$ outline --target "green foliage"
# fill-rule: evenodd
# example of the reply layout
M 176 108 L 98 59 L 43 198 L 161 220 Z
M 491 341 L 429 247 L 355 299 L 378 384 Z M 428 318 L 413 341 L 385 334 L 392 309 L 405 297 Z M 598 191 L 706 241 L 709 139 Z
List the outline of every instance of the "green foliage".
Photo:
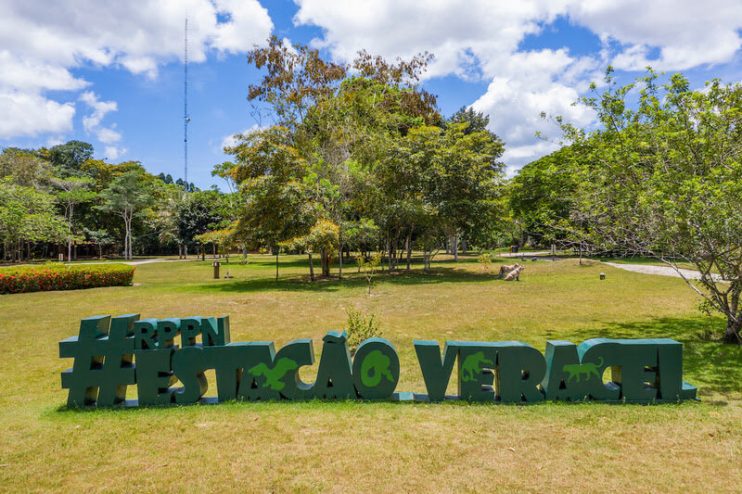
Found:
M 54 256 L 58 244 L 66 243 L 67 257 L 75 260 L 78 246 L 82 246 L 85 255 L 89 255 L 93 245 L 101 257 L 103 250 L 118 243 L 123 244 L 126 257 L 133 255 L 134 238 L 138 252 L 146 253 L 167 253 L 176 243 L 182 255 L 193 242 L 193 237 L 206 231 L 227 228 L 236 218 L 237 202 L 234 194 L 223 194 L 216 190 L 200 191 L 190 184 L 163 174 L 156 177 L 146 172 L 141 163 L 130 161 L 114 164 L 92 158 L 92 145 L 78 141 L 71 141 L 62 145 L 34 150 L 6 148 L 0 153 L 0 179 L 10 187 L 3 191 L 8 196 L 0 207 L 3 224 L 0 228 L 0 247 L 3 259 L 21 260 L 25 257 Z
M 431 57 L 425 54 L 391 63 L 362 51 L 352 63 L 353 75 L 349 75 L 347 68 L 322 61 L 317 50 L 299 45 L 290 50 L 274 37 L 265 48 L 254 49 L 248 58 L 257 68 L 266 68 L 267 74 L 259 84 L 250 87 L 250 98 L 268 103 L 280 124 L 239 136 L 237 145 L 226 149 L 235 159 L 218 165 L 213 173 L 239 183 L 243 201 L 238 230 L 255 247 L 287 246 L 304 250 L 310 255 L 321 250 L 323 273 L 329 275 L 329 252 L 339 247 L 357 249 L 365 254 L 380 248 L 388 250 L 390 266 L 393 270 L 399 248 L 407 250 L 408 261 L 417 242 L 429 253 L 452 233 L 473 238 L 493 228 L 495 216 L 501 212 L 499 194 L 502 165 L 497 161 L 504 150 L 501 140 L 486 130 L 487 118 L 473 111 L 464 111 L 445 126 L 434 97 L 417 85 Z M 337 242 L 330 238 L 321 249 L 313 239 L 322 219 L 338 225 Z
M 327 219 L 320 219 L 310 230 L 306 241 L 308 248 L 314 251 L 325 251 L 330 255 L 336 251 L 339 241 L 339 226 Z
M 0 155 L 0 178 L 5 177 L 11 182 L 17 185 L 41 189 L 47 186 L 53 174 L 53 169 L 51 163 L 43 159 L 32 151 L 15 148 L 5 148 Z
M 703 90 L 691 90 L 688 82 L 681 74 L 675 74 L 664 84 L 659 83 L 658 75 L 650 70 L 645 77 L 625 86 L 618 86 L 609 69 L 606 78 L 606 89 L 601 93 L 581 100 L 596 113 L 603 127 L 588 132 L 564 126 L 565 134 L 574 141 L 572 149 L 587 166 L 578 167 L 578 194 L 572 217 L 588 227 L 593 238 L 601 248 L 633 252 L 661 259 L 675 267 L 678 260 L 692 263 L 701 274 L 700 283 L 687 283 L 713 307 L 727 317 L 726 340 L 739 343 L 742 326 L 742 227 L 742 89 L 739 83 L 725 85 L 717 80 L 710 81 Z M 635 94 L 639 101 L 629 100 Z
M 71 140 L 66 143 L 55 146 L 47 150 L 42 148 L 40 154 L 49 160 L 54 166 L 58 167 L 64 176 L 78 175 L 84 162 L 92 158 L 94 149 L 91 144 L 84 142 L 75 140 Z
M 508 198 L 510 208 L 513 214 L 521 223 L 522 228 L 536 245 L 548 245 L 554 242 L 564 243 L 573 240 L 576 227 L 571 221 L 571 216 L 575 206 L 579 175 L 578 164 L 574 151 L 568 146 L 523 167 L 510 183 Z
M 492 257 L 490 253 L 488 252 L 483 252 L 478 256 L 478 260 L 484 272 L 489 272 L 491 268 L 492 261 Z
M 153 199 L 153 188 L 150 176 L 142 169 L 134 169 L 114 178 L 107 188 L 100 193 L 103 203 L 99 206 L 102 211 L 115 214 L 121 217 L 124 223 L 125 234 L 124 243 L 125 259 L 132 259 L 132 235 L 133 221 L 137 216 L 141 216 L 148 207 L 152 205 Z
M 372 289 L 374 276 L 380 267 L 382 260 L 382 256 L 381 252 L 377 252 L 367 257 L 362 254 L 356 257 L 356 261 L 359 272 L 363 271 L 365 277 L 367 282 L 367 293 L 370 297 Z
M 30 187 L 13 184 L 9 178 L 0 179 L 0 239 L 6 247 L 6 255 L 10 253 L 12 246 L 18 247 L 21 242 L 63 242 L 70 234 L 68 226 L 62 217 L 56 214 L 53 197 Z M 20 257 L 19 248 L 16 254 Z
M 358 346 L 366 339 L 374 337 L 381 337 L 382 333 L 378 320 L 374 314 L 365 314 L 354 308 L 350 307 L 346 309 L 347 317 L 347 330 L 348 336 L 347 343 L 352 355 L 354 354 Z
M 135 269 L 133 266 L 119 265 L 79 265 L 47 264 L 46 265 L 5 268 L 0 268 L 0 294 L 19 293 L 42 291 L 68 290 L 112 286 L 126 286 L 131 285 Z
M 466 123 L 467 125 L 465 132 L 468 133 L 480 131 L 486 131 L 489 123 L 489 117 L 481 112 L 477 112 L 471 107 L 462 107 L 450 117 L 449 122 L 452 123 Z

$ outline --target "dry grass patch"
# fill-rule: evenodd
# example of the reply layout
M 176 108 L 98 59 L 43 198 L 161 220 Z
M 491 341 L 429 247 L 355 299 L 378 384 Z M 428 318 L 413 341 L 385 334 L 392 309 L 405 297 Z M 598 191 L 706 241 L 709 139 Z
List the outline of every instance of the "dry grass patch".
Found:
M 0 375 L 4 393 L 0 397 L 0 491 L 176 492 L 211 491 L 457 492 L 464 491 L 529 492 L 558 491 L 734 492 L 742 481 L 739 465 L 742 441 L 742 351 L 698 338 L 704 328 L 720 328 L 720 320 L 699 317 L 694 296 L 679 279 L 641 275 L 597 265 L 582 267 L 571 261 L 529 263 L 521 282 L 505 283 L 483 273 L 476 262 L 440 263 L 435 273 L 426 276 L 419 271 L 379 277 L 371 297 L 366 296 L 365 280 L 355 275 L 345 281 L 306 282 L 303 258 L 285 258 L 279 282 L 273 281 L 272 258 L 253 257 L 249 265 L 229 265 L 233 280 L 211 280 L 210 261 L 139 265 L 133 287 L 0 296 L 0 336 L 7 344 Z M 700 387 L 703 402 L 663 406 L 563 405 L 508 406 L 455 404 L 333 403 L 241 403 L 161 409 L 77 411 L 59 410 L 65 399 L 58 373 L 70 363 L 57 358 L 58 340 L 76 333 L 81 316 L 138 312 L 147 317 L 230 314 L 234 341 L 274 340 L 279 346 L 294 338 L 313 337 L 318 354 L 325 331 L 343 327 L 349 305 L 378 315 L 385 334 L 399 350 L 402 370 L 398 390 L 424 390 L 411 339 L 524 340 L 543 350 L 546 338 L 579 341 L 589 337 L 673 337 L 686 343 L 685 378 Z M 608 279 L 600 282 L 598 272 L 607 271 Z

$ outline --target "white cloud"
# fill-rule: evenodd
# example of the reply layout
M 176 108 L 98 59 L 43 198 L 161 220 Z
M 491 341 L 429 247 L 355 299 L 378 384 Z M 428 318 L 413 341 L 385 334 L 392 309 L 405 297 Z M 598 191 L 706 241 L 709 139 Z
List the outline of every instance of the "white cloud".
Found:
M 120 148 L 112 145 L 121 140 L 122 134 L 115 130 L 115 123 L 108 127 L 102 125 L 103 120 L 107 114 L 117 111 L 118 107 L 116 101 L 101 101 L 96 94 L 91 91 L 87 91 L 81 94 L 80 99 L 86 106 L 92 110 L 91 113 L 83 117 L 82 122 L 87 133 L 95 135 L 96 139 L 100 142 L 106 145 L 105 150 L 106 158 L 112 160 L 116 159 L 126 152 L 125 148 Z
M 235 146 L 238 142 L 238 137 L 241 135 L 248 134 L 255 131 L 260 130 L 266 128 L 254 123 L 252 126 L 239 133 L 231 134 L 224 137 L 221 142 L 221 147 L 220 152 L 225 148 Z
M 484 94 L 471 105 L 474 109 L 490 115 L 490 128 L 506 142 L 506 153 L 502 159 L 510 166 L 517 168 L 557 148 L 555 141 L 559 139 L 560 129 L 554 124 L 540 117 L 542 112 L 551 115 L 561 115 L 568 121 L 578 125 L 588 125 L 595 117 L 586 107 L 573 105 L 579 97 L 579 91 L 569 82 L 570 68 L 577 66 L 584 72 L 592 67 L 581 59 L 575 60 L 563 50 L 544 50 L 539 52 L 515 53 L 503 68 L 503 76 L 495 76 Z M 540 132 L 546 141 L 536 138 L 536 132 Z
M 265 40 L 274 26 L 266 10 L 255 0 L 60 0 L 53 2 L 30 2 L 26 0 L 0 0 L 0 115 L 12 117 L 0 123 L 0 139 L 40 134 L 70 132 L 75 111 L 75 103 L 60 103 L 46 93 L 50 91 L 78 91 L 89 86 L 88 82 L 73 76 L 72 71 L 81 66 L 121 67 L 133 73 L 155 78 L 160 64 L 183 59 L 184 17 L 189 16 L 189 58 L 195 62 L 203 62 L 210 51 L 219 53 L 247 51 L 255 44 Z M 101 114 L 94 111 L 84 122 L 86 129 L 98 126 L 106 111 Z M 109 128 L 102 134 L 103 139 L 115 140 L 116 131 Z
M 613 63 L 617 68 L 629 70 L 643 70 L 648 64 L 660 70 L 683 70 L 705 64 L 717 64 L 731 61 L 742 43 L 739 31 L 742 27 L 742 3 L 734 0 L 625 0 L 618 2 L 611 0 L 592 0 L 571 3 L 566 10 L 572 20 L 587 27 L 606 40 L 614 40 L 625 45 L 625 49 L 617 54 Z M 648 55 L 652 47 L 660 51 L 658 56 L 651 59 Z
M 97 133 L 97 139 L 101 142 L 105 144 L 110 144 L 115 143 L 121 140 L 121 134 L 113 128 L 100 128 Z
M 114 146 L 106 146 L 104 150 L 105 158 L 111 161 L 117 160 L 121 156 L 127 152 L 127 149 Z
M 742 45 L 738 31 L 742 26 L 742 4 L 737 0 L 652 0 L 630 0 L 618 2 L 611 0 L 535 0 L 512 2 L 437 0 L 393 0 L 328 2 L 324 0 L 294 0 L 300 6 L 294 20 L 295 24 L 320 26 L 323 35 L 312 41 L 314 46 L 326 48 L 335 59 L 348 62 L 362 49 L 393 59 L 427 51 L 436 56 L 427 77 L 453 74 L 465 78 L 480 78 L 489 82 L 487 91 L 473 103 L 473 107 L 490 115 L 490 127 L 506 141 L 505 163 L 518 167 L 555 149 L 559 130 L 539 117 L 541 112 L 562 116 L 575 124 L 588 125 L 594 117 L 589 111 L 572 105 L 609 63 L 626 70 L 641 70 L 650 63 L 658 69 L 676 70 L 731 61 Z M 538 33 L 560 16 L 589 29 L 603 41 L 603 48 L 593 56 L 576 58 L 565 49 L 522 51 L 519 44 L 529 35 Z M 536 131 L 542 132 L 548 140 L 535 138 Z
M 388 58 L 409 57 L 424 50 L 434 54 L 436 59 L 430 68 L 429 77 L 450 74 L 468 76 L 481 70 L 485 75 L 492 75 L 509 54 L 515 51 L 525 35 L 540 31 L 539 23 L 550 22 L 562 9 L 562 2 L 545 0 L 521 2 L 493 2 L 485 0 L 469 0 L 464 5 L 456 1 L 379 0 L 374 2 L 351 0 L 336 3 L 319 0 L 297 0 L 300 8 L 294 19 L 297 24 L 313 24 L 324 28 L 324 36 L 314 41 L 315 46 L 326 47 L 337 60 L 351 61 L 359 50 L 365 49 Z
M 65 133 L 72 130 L 72 121 L 76 110 L 72 103 L 59 103 L 34 93 L 24 93 L 0 88 L 0 137 L 17 136 L 35 136 L 46 133 Z
M 87 91 L 81 94 L 80 99 L 82 101 L 93 110 L 91 114 L 83 118 L 83 126 L 87 132 L 95 132 L 100 125 L 103 118 L 110 112 L 118 110 L 116 101 L 100 101 L 97 95 L 91 91 Z

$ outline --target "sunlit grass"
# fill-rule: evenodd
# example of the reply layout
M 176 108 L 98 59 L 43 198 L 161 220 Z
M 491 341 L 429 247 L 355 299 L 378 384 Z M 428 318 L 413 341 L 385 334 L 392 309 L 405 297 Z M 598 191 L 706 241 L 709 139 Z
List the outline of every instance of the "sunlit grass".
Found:
M 304 257 L 280 257 L 279 281 L 275 281 L 274 257 L 251 255 L 249 264 L 221 264 L 221 275 L 229 271 L 235 278 L 212 280 L 212 260 L 138 265 L 135 286 L 0 296 L 0 335 L 7 344 L 0 372 L 3 393 L 0 397 L 0 489 L 10 492 L 62 490 L 111 491 L 359 491 L 363 492 L 546 491 L 682 491 L 733 492 L 742 480 L 738 465 L 742 446 L 742 350 L 703 339 L 706 331 L 721 332 L 723 320 L 699 315 L 696 297 L 679 279 L 626 272 L 593 262 L 584 267 L 571 260 L 528 262 L 521 282 L 496 281 L 497 262 L 487 273 L 474 257 L 436 263 L 433 273 L 423 274 L 418 263 L 410 273 L 378 274 L 369 298 L 365 279 L 347 265 L 344 278 L 309 283 Z M 246 403 L 133 410 L 65 411 L 59 373 L 71 363 L 58 358 L 58 340 L 76 334 L 81 316 L 140 312 L 144 318 L 230 314 L 233 341 L 272 340 L 281 345 L 295 338 L 312 337 L 318 354 L 325 331 L 343 327 L 349 305 L 378 315 L 385 336 L 398 348 L 402 366 L 399 391 L 425 391 L 412 346 L 412 339 L 523 340 L 543 350 L 546 339 L 569 339 L 576 342 L 592 337 L 673 337 L 685 343 L 685 379 L 699 387 L 702 402 L 659 406 L 571 405 L 499 406 L 495 405 L 360 403 Z

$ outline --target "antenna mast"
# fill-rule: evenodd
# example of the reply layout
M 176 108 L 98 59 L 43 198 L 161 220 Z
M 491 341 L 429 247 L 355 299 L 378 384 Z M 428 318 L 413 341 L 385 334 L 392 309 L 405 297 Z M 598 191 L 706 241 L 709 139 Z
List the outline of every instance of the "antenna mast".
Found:
M 188 112 L 188 19 L 186 16 L 185 20 L 184 43 L 184 177 L 186 192 L 188 189 L 189 185 L 188 178 L 188 127 L 190 120 Z

